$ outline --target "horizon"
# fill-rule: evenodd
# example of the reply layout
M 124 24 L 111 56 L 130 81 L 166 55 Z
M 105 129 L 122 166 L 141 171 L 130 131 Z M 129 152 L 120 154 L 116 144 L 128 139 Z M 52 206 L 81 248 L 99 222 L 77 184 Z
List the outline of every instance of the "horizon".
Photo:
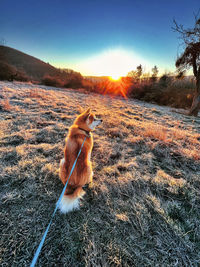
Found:
M 193 26 L 194 22 L 194 13 L 198 12 L 200 6 L 198 1 L 194 0 L 190 1 L 176 1 L 175 3 L 171 0 L 166 3 L 158 1 L 141 1 L 132 1 L 128 0 L 122 1 L 117 0 L 103 1 L 101 3 L 96 1 L 76 1 L 67 3 L 62 0 L 56 3 L 52 1 L 45 0 L 41 3 L 30 0 L 27 4 L 27 1 L 23 0 L 18 3 L 12 0 L 2 2 L 2 15 L 0 21 L 2 28 L 0 39 L 6 39 L 6 45 L 33 56 L 58 68 L 67 68 L 79 72 L 84 76 L 94 76 L 98 77 L 103 76 L 125 76 L 130 71 L 135 70 L 137 66 L 141 64 L 144 68 L 144 72 L 150 72 L 155 65 L 159 68 L 159 76 L 163 73 L 176 71 L 175 60 L 182 50 L 178 37 L 178 33 L 172 31 L 173 19 L 187 27 Z
M 106 74 L 98 75 L 93 75 L 89 74 L 84 75 L 78 71 L 77 71 L 73 69 L 64 67 L 62 69 L 59 65 L 58 67 L 54 66 L 48 62 L 46 62 L 39 58 L 37 58 L 33 55 L 30 55 L 13 47 L 8 46 L 4 44 L 0 44 L 0 47 L 4 47 L 10 49 L 12 49 L 18 51 L 18 52 L 34 58 L 37 60 L 49 65 L 57 69 L 57 70 L 66 71 L 73 71 L 81 74 L 83 77 L 88 78 L 107 78 L 117 82 L 118 81 L 122 79 L 120 78 L 124 78 L 128 76 L 128 72 L 126 75 L 119 75 L 121 76 L 115 75 L 104 75 Z M 158 73 L 157 77 L 160 78 L 164 75 L 170 76 L 172 77 L 178 75 L 174 72 L 168 72 L 166 71 L 162 73 Z M 194 77 L 194 75 L 191 70 L 185 72 L 184 77 Z M 148 72 L 144 72 L 143 70 L 141 77 L 141 78 L 150 77 L 152 73 Z M 137 70 L 132 70 L 135 71 Z

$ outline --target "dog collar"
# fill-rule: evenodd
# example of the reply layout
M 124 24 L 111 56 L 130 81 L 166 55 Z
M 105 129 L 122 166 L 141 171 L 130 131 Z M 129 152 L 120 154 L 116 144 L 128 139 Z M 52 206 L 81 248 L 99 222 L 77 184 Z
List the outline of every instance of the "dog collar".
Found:
M 78 127 L 79 129 L 85 132 L 87 137 L 91 137 L 91 136 L 90 132 L 85 130 L 85 129 Z

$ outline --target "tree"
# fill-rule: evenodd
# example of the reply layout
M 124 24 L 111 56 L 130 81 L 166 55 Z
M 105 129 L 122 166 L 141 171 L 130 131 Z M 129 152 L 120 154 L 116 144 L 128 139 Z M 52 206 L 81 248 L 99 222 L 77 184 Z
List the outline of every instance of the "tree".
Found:
M 140 79 L 141 76 L 143 71 L 141 63 L 138 67 L 137 65 L 137 73 L 136 71 L 138 79 Z
M 191 68 L 193 69 L 193 73 L 195 77 L 196 81 L 196 88 L 193 99 L 192 105 L 189 111 L 188 115 L 192 115 L 197 116 L 200 108 L 200 16 L 196 15 L 195 18 L 195 23 L 193 28 L 184 28 L 181 24 L 179 25 L 174 19 L 174 25 L 173 30 L 179 33 L 180 37 L 180 38 L 183 42 L 184 50 L 182 54 L 178 57 L 175 64 L 179 72 L 182 72 Z
M 187 71 L 184 70 L 180 71 L 182 70 L 178 70 L 177 73 L 178 74 L 174 77 L 178 80 L 181 80 L 185 78 L 185 72 Z
M 143 71 L 142 66 L 141 64 L 136 67 L 136 71 L 133 70 L 128 73 L 127 76 L 128 77 L 129 77 L 135 80 L 135 81 L 139 81 Z
M 158 71 L 159 73 L 157 66 L 155 65 L 152 69 L 152 76 L 151 77 L 152 81 L 156 81 L 157 79 Z
M 137 72 L 133 70 L 129 72 L 128 71 L 127 77 L 129 77 L 135 80 L 137 76 Z
M 160 78 L 159 81 L 160 87 L 161 85 L 164 89 L 164 87 L 168 87 L 170 84 L 172 80 L 172 78 L 171 73 L 167 73 L 163 74 Z

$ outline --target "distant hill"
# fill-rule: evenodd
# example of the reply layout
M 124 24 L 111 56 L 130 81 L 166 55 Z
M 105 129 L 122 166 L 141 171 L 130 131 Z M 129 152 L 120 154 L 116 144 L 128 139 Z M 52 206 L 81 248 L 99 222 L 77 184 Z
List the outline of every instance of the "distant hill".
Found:
M 66 73 L 57 69 L 49 64 L 42 61 L 34 57 L 17 50 L 9 47 L 4 46 L 0 46 L 0 61 L 11 66 L 16 68 L 18 70 L 16 71 L 21 71 L 23 72 L 29 77 L 34 80 L 40 81 L 45 75 L 54 76 L 56 76 L 62 78 L 66 77 Z

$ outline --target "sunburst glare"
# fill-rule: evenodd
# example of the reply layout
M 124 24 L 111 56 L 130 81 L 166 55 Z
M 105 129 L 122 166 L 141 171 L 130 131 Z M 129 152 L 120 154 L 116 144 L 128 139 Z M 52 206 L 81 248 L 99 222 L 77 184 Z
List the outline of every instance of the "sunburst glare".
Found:
M 122 49 L 109 49 L 99 54 L 85 60 L 81 62 L 77 65 L 74 65 L 74 69 L 79 70 L 83 75 L 104 76 L 109 76 L 111 77 L 115 80 L 119 79 L 122 76 L 126 76 L 129 71 L 135 69 L 140 63 L 144 66 L 149 66 L 149 63 L 143 59 L 143 58 L 128 50 Z

